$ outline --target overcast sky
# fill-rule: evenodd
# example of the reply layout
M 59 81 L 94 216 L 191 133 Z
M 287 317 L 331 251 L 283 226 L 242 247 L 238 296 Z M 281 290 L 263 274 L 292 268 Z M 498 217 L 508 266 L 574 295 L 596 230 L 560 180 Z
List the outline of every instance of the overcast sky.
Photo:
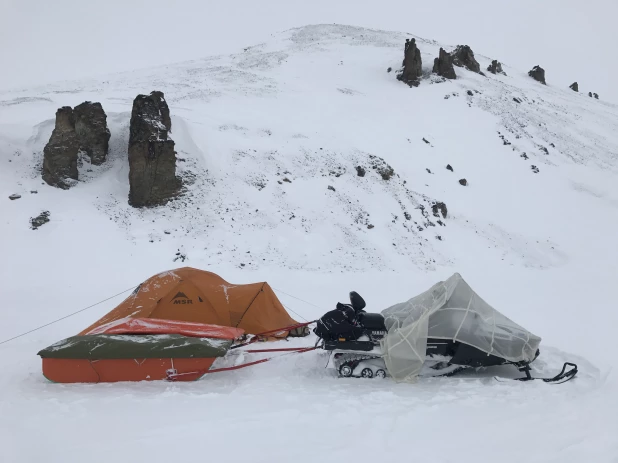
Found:
M 243 47 L 267 40 L 270 34 L 298 26 L 320 23 L 336 23 L 407 32 L 448 44 L 468 44 L 478 53 L 493 57 L 525 71 L 538 64 L 545 68 L 547 84 L 565 87 L 578 80 L 581 91 L 599 93 L 601 99 L 618 103 L 618 89 L 615 83 L 618 69 L 615 50 L 618 45 L 618 0 L 467 0 L 416 1 L 412 0 L 164 0 L 0 0 L 0 89 L 4 89 L 128 70 L 217 54 L 237 52 Z

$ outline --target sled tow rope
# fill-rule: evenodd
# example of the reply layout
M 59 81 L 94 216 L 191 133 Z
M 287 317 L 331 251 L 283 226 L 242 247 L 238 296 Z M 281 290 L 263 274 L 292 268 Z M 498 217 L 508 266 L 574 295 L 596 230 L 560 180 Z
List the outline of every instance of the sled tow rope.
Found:
M 170 381 L 174 381 L 180 379 L 184 381 L 190 381 L 197 380 L 202 376 L 206 374 L 213 373 L 236 370 L 259 364 L 264 363 L 273 359 L 282 357 L 282 356 L 294 353 L 302 353 L 314 350 L 317 348 L 315 347 L 308 347 L 304 348 L 271 349 L 248 351 L 247 352 L 283 351 L 285 350 L 289 351 L 288 354 L 284 354 L 281 356 L 267 358 L 234 366 L 214 369 L 207 369 L 184 373 L 169 372 L 166 378 Z
M 313 321 L 304 323 L 300 323 L 277 329 L 263 332 L 255 334 L 253 338 L 248 341 L 244 343 L 233 346 L 229 349 L 231 350 L 246 346 L 262 339 L 266 338 L 270 335 L 292 330 L 295 329 L 304 327 L 313 324 L 318 320 Z

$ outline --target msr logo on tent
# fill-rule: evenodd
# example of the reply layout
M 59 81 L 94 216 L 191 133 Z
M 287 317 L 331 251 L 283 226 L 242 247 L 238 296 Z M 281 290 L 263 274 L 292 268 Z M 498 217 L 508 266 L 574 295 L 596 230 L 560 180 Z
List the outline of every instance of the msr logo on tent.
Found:
M 191 304 L 194 302 L 186 296 L 183 292 L 178 292 L 174 297 L 172 300 L 174 305 L 175 304 Z

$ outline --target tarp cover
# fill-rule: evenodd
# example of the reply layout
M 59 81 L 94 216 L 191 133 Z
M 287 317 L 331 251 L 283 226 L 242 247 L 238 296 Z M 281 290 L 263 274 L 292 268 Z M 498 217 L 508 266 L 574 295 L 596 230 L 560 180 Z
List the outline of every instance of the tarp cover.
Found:
M 166 334 L 164 335 L 96 335 L 74 336 L 58 342 L 40 351 L 38 355 L 44 358 L 79 359 L 99 360 L 104 359 L 134 359 L 157 358 L 206 358 L 221 357 L 225 355 L 231 345 L 232 340 L 188 337 L 175 334 Z
M 110 322 L 96 327 L 84 334 L 90 335 L 99 334 L 179 334 L 184 336 L 206 338 L 227 339 L 231 340 L 239 338 L 244 334 L 244 330 L 237 328 L 208 324 L 170 320 L 164 320 L 153 318 L 135 318 L 127 317 Z
M 423 293 L 405 302 L 394 305 L 382 311 L 388 332 L 381 344 L 387 368 L 393 379 L 399 382 L 415 382 L 425 359 L 427 338 L 449 339 L 468 344 L 485 352 L 513 362 L 532 361 L 540 344 L 541 338 L 531 333 L 499 312 L 478 296 L 459 274 L 455 273 L 448 280 L 439 282 Z

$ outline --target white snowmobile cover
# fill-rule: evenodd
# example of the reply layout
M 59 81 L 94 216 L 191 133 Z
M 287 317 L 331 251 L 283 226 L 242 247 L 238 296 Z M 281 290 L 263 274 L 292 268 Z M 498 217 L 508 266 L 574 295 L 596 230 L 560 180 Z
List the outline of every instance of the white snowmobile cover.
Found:
M 459 274 L 457 272 L 445 281 L 438 282 L 428 290 L 405 302 L 394 305 L 382 311 L 388 332 L 381 342 L 385 362 L 389 372 L 396 382 L 415 382 L 426 358 L 427 338 L 435 338 L 453 340 L 468 344 L 485 352 L 513 362 L 532 361 L 542 339 L 531 333 L 499 312 L 478 296 Z

